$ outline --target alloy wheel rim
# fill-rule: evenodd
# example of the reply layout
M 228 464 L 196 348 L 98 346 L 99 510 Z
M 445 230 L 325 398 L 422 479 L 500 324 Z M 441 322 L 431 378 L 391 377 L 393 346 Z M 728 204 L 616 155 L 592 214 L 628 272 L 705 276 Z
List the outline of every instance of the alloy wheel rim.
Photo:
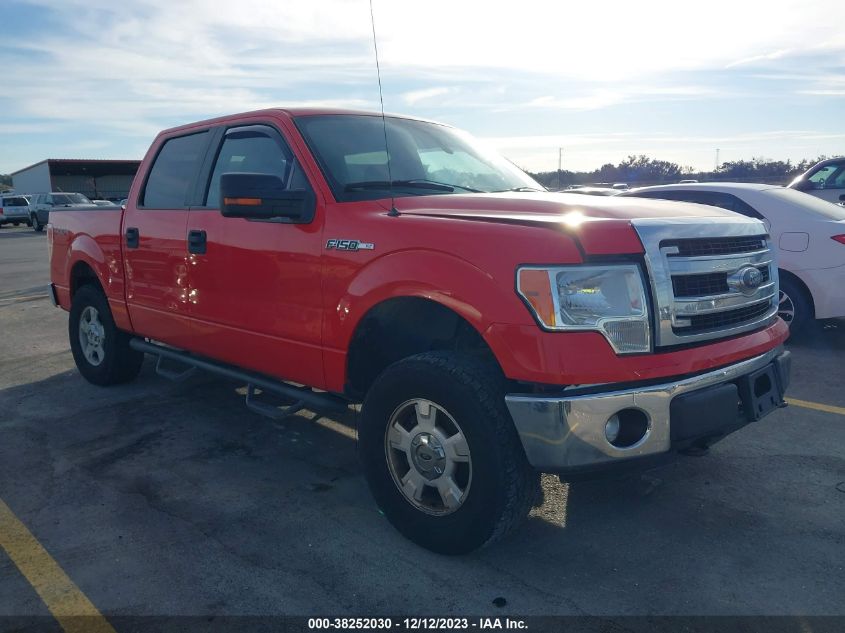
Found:
M 390 417 L 385 436 L 385 447 L 388 469 L 395 484 L 406 500 L 417 509 L 432 515 L 446 515 L 457 511 L 466 501 L 472 480 L 472 460 L 467 440 L 461 428 L 452 416 L 442 407 L 427 399 L 413 399 L 400 404 Z
M 782 290 L 779 291 L 778 314 L 789 326 L 795 318 L 795 312 L 796 312 L 794 303 L 790 297 Z
M 104 347 L 105 339 L 105 329 L 99 318 L 98 310 L 92 306 L 86 306 L 83 310 L 80 316 L 79 327 L 79 337 L 80 345 L 83 355 L 89 364 L 93 366 L 98 366 L 103 362 L 105 355 Z

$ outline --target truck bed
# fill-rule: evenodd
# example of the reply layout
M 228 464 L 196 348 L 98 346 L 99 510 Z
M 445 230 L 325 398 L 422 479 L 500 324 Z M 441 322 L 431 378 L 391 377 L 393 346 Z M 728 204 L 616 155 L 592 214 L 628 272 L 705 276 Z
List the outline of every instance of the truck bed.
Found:
M 76 265 L 87 264 L 103 282 L 105 291 L 116 317 L 120 314 L 125 314 L 124 287 L 124 270 L 121 253 L 121 226 L 123 209 L 119 207 L 107 207 L 93 205 L 89 207 L 59 208 L 51 210 L 47 230 L 51 277 L 56 288 L 57 300 L 62 308 L 70 310 L 70 295 L 71 261 Z

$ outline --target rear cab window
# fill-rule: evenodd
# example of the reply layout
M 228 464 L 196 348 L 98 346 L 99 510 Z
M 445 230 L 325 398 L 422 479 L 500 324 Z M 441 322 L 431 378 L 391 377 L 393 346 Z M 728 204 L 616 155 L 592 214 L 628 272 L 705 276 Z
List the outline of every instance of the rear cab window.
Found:
M 181 209 L 189 207 L 189 196 L 192 192 L 200 166 L 205 156 L 209 135 L 208 129 L 203 131 L 170 138 L 164 142 L 155 158 L 151 168 L 142 194 L 140 206 L 149 209 Z

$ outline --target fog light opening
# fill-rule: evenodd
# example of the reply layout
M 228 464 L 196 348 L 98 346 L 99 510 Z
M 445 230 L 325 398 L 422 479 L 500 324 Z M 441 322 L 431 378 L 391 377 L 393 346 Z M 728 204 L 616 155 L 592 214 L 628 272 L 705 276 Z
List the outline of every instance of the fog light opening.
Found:
M 614 414 L 607 422 L 605 428 L 605 437 L 609 443 L 614 444 L 618 438 L 620 430 L 620 421 L 618 415 Z
M 605 427 L 605 437 L 610 444 L 617 448 L 629 448 L 639 443 L 647 435 L 649 428 L 648 416 L 641 410 L 628 408 L 620 411 L 608 418 Z

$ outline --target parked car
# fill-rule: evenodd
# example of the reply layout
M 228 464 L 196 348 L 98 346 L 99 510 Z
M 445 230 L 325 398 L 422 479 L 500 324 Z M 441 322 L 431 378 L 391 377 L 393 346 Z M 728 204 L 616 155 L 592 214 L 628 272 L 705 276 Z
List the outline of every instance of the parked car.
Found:
M 845 203 L 845 157 L 839 157 L 819 162 L 804 173 L 796 178 L 789 184 L 789 188 L 804 192 L 827 201 L 837 203 Z
M 11 224 L 17 226 L 30 223 L 30 208 L 28 200 L 25 196 L 16 194 L 2 194 L 0 197 L 0 226 L 7 224 Z
M 408 118 L 326 109 L 275 109 L 224 117 L 163 131 L 152 144 L 132 185 L 126 208 L 54 212 L 48 234 L 53 299 L 69 313 L 70 347 L 80 374 L 95 385 L 110 385 L 135 379 L 146 353 L 167 361 L 161 373 L 177 379 L 198 368 L 246 382 L 246 405 L 272 418 L 306 408 L 335 414 L 363 402 L 357 429 L 362 468 L 380 509 L 399 531 L 423 547 L 446 554 L 463 553 L 494 541 L 519 525 L 537 499 L 540 472 L 556 473 L 568 480 L 651 466 L 685 451 L 703 452 L 707 446 L 782 405 L 789 376 L 789 353 L 780 348 L 788 333 L 770 291 L 777 278 L 762 221 L 711 207 L 664 201 L 591 197 L 547 192 L 515 166 L 449 126 Z M 722 303 L 705 285 L 724 281 L 743 292 Z M 285 411 L 257 398 L 257 391 L 291 398 Z M 679 251 L 668 258 L 663 249 L 671 241 Z M 766 434 L 767 425 L 757 423 L 750 432 Z M 717 242 L 718 252 L 700 259 Z
M 48 223 L 50 211 L 56 208 L 67 208 L 89 206 L 93 204 L 86 196 L 78 193 L 54 192 L 44 193 L 36 194 L 33 199 L 30 206 L 30 215 L 31 225 L 35 231 L 41 232 Z
M 694 202 L 724 208 L 752 218 L 762 219 L 770 230 L 770 242 L 777 252 L 777 259 L 780 270 L 779 314 L 795 333 L 806 332 L 814 320 L 845 316 L 845 209 L 796 190 L 772 185 L 735 183 L 700 183 L 684 185 L 666 185 L 638 189 L 621 195 Z
M 565 190 L 564 192 L 568 194 L 575 194 L 597 196 L 614 196 L 619 194 L 624 190 L 619 188 L 605 187 L 580 186 L 575 188 Z

